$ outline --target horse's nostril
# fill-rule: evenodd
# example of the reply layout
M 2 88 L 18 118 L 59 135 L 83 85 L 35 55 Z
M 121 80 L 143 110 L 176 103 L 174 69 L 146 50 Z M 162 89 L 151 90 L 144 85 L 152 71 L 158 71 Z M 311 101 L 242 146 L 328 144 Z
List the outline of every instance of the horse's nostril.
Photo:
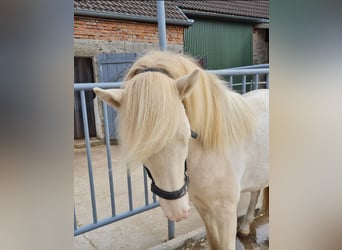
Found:
M 183 210 L 183 216 L 181 217 L 186 218 L 190 215 L 191 209 L 187 209 Z

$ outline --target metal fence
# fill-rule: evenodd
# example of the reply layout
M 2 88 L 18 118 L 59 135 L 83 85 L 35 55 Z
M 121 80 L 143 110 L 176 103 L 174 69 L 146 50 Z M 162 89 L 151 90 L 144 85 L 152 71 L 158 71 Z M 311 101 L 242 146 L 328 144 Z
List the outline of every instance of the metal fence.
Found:
M 107 160 L 111 208 L 111 214 L 109 217 L 99 220 L 97 210 L 95 192 L 92 158 L 87 116 L 87 111 L 85 99 L 85 91 L 91 90 L 95 87 L 98 87 L 106 89 L 111 88 L 120 88 L 123 82 L 117 82 L 109 83 L 78 83 L 74 84 L 74 92 L 80 92 L 86 149 L 90 191 L 90 197 L 92 212 L 92 223 L 81 226 L 77 226 L 77 209 L 75 206 L 74 215 L 74 235 L 76 236 L 81 234 L 129 217 L 154 208 L 159 206 L 159 202 L 156 200 L 156 196 L 149 191 L 147 174 L 145 170 L 143 170 L 143 183 L 141 183 L 144 190 L 145 202 L 144 206 L 134 207 L 133 204 L 132 183 L 130 173 L 127 171 L 128 208 L 129 207 L 128 211 L 120 213 L 117 213 L 116 208 L 116 201 L 114 192 L 115 188 L 115 184 L 113 180 L 112 161 L 110 146 L 109 124 L 108 119 L 107 104 L 102 102 L 104 125 L 104 130 L 106 150 Z M 233 89 L 239 89 L 239 92 L 244 93 L 252 89 L 265 88 L 269 88 L 269 68 L 268 64 L 262 64 L 229 69 L 215 70 L 208 70 L 209 72 L 214 73 L 223 77 L 228 78 L 228 85 Z M 173 222 L 168 221 L 168 238 L 170 239 L 174 238 L 175 232 L 175 226 Z M 237 77 L 241 78 L 241 82 L 236 80 Z M 265 79 L 261 82 L 261 77 Z
M 257 89 L 261 87 L 269 89 L 269 64 L 260 64 L 256 65 L 245 66 L 227 69 L 215 70 L 209 70 L 207 71 L 224 77 L 227 81 L 230 88 L 239 90 L 242 94 L 248 92 L 248 91 Z M 234 81 L 234 77 L 243 79 L 236 81 Z M 246 80 L 248 76 L 250 76 L 250 80 Z M 262 81 L 261 77 L 265 78 Z

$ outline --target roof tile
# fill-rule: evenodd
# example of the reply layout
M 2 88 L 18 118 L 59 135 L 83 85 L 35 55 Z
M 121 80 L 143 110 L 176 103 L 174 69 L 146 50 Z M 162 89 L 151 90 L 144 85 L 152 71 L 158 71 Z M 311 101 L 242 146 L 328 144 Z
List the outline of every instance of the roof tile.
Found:
M 74 0 L 74 9 L 77 10 L 102 12 L 105 13 L 122 14 L 138 16 L 151 17 L 157 17 L 157 8 L 156 1 L 135 1 L 119 0 L 113 1 L 91 0 Z M 176 7 L 173 1 L 165 1 L 165 17 L 169 19 L 177 20 L 181 20 L 188 21 L 187 17 Z
M 165 1 L 165 17 L 168 19 L 182 21 L 187 21 L 188 19 L 181 10 L 196 11 L 207 13 L 219 14 L 244 17 L 248 17 L 265 19 L 269 19 L 269 0 L 252 0 L 238 1 L 234 0 L 218 1 L 203 1 L 181 0 L 174 1 Z M 157 15 L 156 1 L 117 0 L 113 1 L 94 0 L 74 0 L 74 10 L 93 11 L 103 13 L 124 14 L 128 15 L 148 17 L 155 18 Z
M 177 0 L 176 2 L 177 6 L 183 10 L 201 11 L 202 12 L 222 14 L 237 16 L 246 17 L 260 18 L 265 19 L 269 19 L 269 0 L 252 0 L 238 1 L 234 0 L 220 1 L 205 1 Z

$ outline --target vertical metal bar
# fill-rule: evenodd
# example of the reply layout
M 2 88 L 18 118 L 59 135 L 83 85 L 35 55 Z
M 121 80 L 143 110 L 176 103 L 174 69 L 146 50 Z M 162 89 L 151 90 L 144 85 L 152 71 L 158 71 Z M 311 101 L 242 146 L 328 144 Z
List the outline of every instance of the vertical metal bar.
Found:
M 233 75 L 230 75 L 229 78 L 229 85 L 232 90 L 233 88 Z
M 145 168 L 143 168 L 144 185 L 144 189 L 145 201 L 145 205 L 147 206 L 149 204 L 148 195 L 148 186 L 147 177 L 147 173 Z
M 255 89 L 257 90 L 259 87 L 259 74 L 256 74 L 255 77 Z
M 74 230 L 78 229 L 77 228 L 77 224 L 76 215 L 76 211 L 74 206 Z
M 130 171 L 129 169 L 127 172 L 127 180 L 128 190 L 129 206 L 129 210 L 132 211 L 133 209 L 133 202 L 132 189 L 132 185 Z
M 168 220 L 168 240 L 170 240 L 174 238 L 175 236 L 175 223 L 172 221 Z
M 266 76 L 266 88 L 269 89 L 269 73 L 267 73 Z
M 246 93 L 246 75 L 243 75 L 242 78 L 242 92 L 243 94 Z
M 157 0 L 157 8 L 158 26 L 159 45 L 161 51 L 165 51 L 167 50 L 166 33 L 166 27 L 165 16 L 165 12 L 164 1 L 162 0 Z
M 156 197 L 156 196 L 153 192 L 152 199 L 153 197 L 153 202 L 157 202 Z
M 83 118 L 84 132 L 86 144 L 87 157 L 88 167 L 89 179 L 90 187 L 91 201 L 92 205 L 93 221 L 95 223 L 97 223 L 97 215 L 96 206 L 95 195 L 94 180 L 93 176 L 92 163 L 90 147 L 89 129 L 88 126 L 87 112 L 85 98 L 85 92 L 86 91 L 82 90 L 80 91 L 81 99 L 82 114 Z
M 112 168 L 111 154 L 110 147 L 110 136 L 108 122 L 107 104 L 104 101 L 103 103 L 102 101 L 104 120 L 105 137 L 106 145 L 107 161 L 108 167 L 108 171 L 110 190 L 110 196 L 111 202 L 112 216 L 115 216 L 116 212 L 115 204 L 114 189 L 113 175 Z
M 251 83 L 249 91 L 253 90 L 254 88 L 255 90 L 255 75 L 253 75 L 251 81 Z

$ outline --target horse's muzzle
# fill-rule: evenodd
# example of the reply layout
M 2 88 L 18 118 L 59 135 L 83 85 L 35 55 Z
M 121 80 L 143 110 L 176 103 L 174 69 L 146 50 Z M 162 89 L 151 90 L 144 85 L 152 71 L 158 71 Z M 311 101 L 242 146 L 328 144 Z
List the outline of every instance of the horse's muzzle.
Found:
M 191 209 L 189 202 L 188 194 L 187 194 L 182 197 L 176 200 L 170 200 L 160 199 L 160 205 L 164 213 L 164 214 L 169 220 L 177 222 L 187 218 L 190 215 Z

